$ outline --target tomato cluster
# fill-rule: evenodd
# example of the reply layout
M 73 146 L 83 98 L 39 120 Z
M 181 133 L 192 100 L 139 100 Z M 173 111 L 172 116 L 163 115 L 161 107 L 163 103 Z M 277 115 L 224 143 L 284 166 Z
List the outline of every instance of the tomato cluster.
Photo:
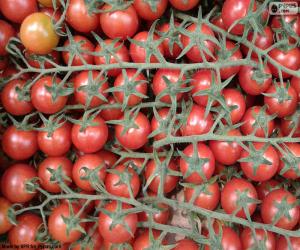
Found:
M 23 248 L 90 249 L 173 249 L 177 250 L 216 249 L 232 250 L 261 249 L 273 250 L 300 249 L 300 208 L 299 204 L 300 154 L 300 15 L 269 15 L 268 1 L 244 0 L 209 1 L 191 0 L 135 0 L 131 1 L 41 0 L 0 0 L 0 138 L 0 247 Z

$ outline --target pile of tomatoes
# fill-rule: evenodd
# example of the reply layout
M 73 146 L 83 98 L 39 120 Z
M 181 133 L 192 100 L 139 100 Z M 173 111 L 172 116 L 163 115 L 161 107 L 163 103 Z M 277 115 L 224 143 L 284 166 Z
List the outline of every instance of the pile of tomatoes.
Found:
M 109 249 L 242 250 L 258 249 L 275 250 L 300 250 L 300 159 L 300 14 L 269 15 L 269 1 L 245 0 L 206 1 L 202 0 L 134 0 L 130 1 L 44 0 L 0 0 L 0 141 L 0 249 Z

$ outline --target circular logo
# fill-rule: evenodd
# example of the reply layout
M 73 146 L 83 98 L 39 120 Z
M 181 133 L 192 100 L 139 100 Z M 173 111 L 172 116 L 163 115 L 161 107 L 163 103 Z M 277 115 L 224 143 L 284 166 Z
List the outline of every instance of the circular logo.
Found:
M 271 9 L 271 10 L 273 14 L 277 13 L 278 9 L 277 5 L 276 4 L 272 4 Z

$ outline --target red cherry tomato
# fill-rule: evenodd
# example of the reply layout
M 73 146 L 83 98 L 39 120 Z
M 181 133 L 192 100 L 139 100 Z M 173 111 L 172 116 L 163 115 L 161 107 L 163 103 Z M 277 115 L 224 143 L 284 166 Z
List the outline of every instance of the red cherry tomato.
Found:
M 199 2 L 199 0 L 186 0 L 188 1 L 182 0 L 169 0 L 169 1 L 173 7 L 179 10 L 183 11 L 187 11 L 193 9 Z
M 258 195 L 259 200 L 263 200 L 272 190 L 277 189 L 280 187 L 280 183 L 277 181 L 272 179 L 267 181 L 259 183 L 256 187 L 256 188 Z
M 12 205 L 10 201 L 3 197 L 0 197 L 0 233 L 1 235 L 6 233 L 7 232 L 12 228 L 12 224 L 11 224 L 8 216 L 9 210 L 11 206 Z
M 242 244 L 244 250 L 248 250 L 256 248 L 262 247 L 266 250 L 275 250 L 276 244 L 276 239 L 275 235 L 271 232 L 269 231 L 265 231 L 262 229 L 255 229 L 255 236 L 252 230 L 251 229 L 247 227 L 242 232 L 240 237 Z M 261 242 L 263 242 L 263 246 L 262 246 Z
M 230 88 L 223 90 L 223 96 L 225 100 L 226 105 L 230 108 L 233 108 L 231 112 L 230 113 L 230 117 L 232 124 L 235 124 L 239 122 L 242 118 L 244 114 L 246 109 L 246 105 L 244 96 L 241 93 L 241 92 L 236 89 Z
M 150 4 L 142 0 L 134 0 L 134 1 L 133 5 L 137 13 L 141 18 L 146 20 L 149 21 L 153 21 L 161 17 L 164 13 L 166 9 L 168 4 L 168 0 L 161 0 L 151 3 L 155 6 L 150 6 Z
M 3 20 L 0 20 L 0 56 L 4 56 L 8 54 L 7 50 L 6 52 L 6 47 L 10 39 L 15 36 L 15 32 L 16 33 L 14 29 L 10 24 Z M 0 3 L 1 4 L 2 4 L 2 0 Z
M 280 151 L 279 156 L 280 159 L 279 172 L 284 178 L 295 180 L 300 177 L 300 172 L 299 174 L 300 168 L 300 164 L 296 161 L 291 160 L 287 160 L 289 159 L 288 155 L 293 158 L 295 159 L 299 157 L 300 157 L 300 144 L 296 143 L 285 143 L 284 147 L 283 145 L 283 150 L 285 151 L 286 155 L 281 153 Z
M 103 109 L 100 113 L 100 115 L 105 121 L 116 120 L 120 119 L 122 117 L 123 113 L 121 109 L 122 108 L 106 108 L 108 109 Z M 110 96 L 106 99 L 109 101 L 105 104 L 111 104 L 109 105 L 118 104 L 113 96 Z

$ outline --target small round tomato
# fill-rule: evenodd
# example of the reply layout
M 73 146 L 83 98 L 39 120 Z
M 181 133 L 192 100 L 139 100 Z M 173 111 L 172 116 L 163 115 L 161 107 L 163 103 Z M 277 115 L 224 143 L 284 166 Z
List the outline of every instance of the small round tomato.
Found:
M 257 192 L 258 194 L 258 198 L 259 200 L 263 200 L 272 190 L 280 188 L 280 183 L 277 181 L 273 179 L 267 181 L 259 183 L 256 187 Z
M 267 250 L 275 250 L 276 242 L 276 238 L 273 232 L 262 230 L 264 229 L 255 229 L 255 236 L 252 230 L 250 228 L 246 227 L 242 232 L 240 237 L 243 248 L 245 250 L 257 249 L 261 248 Z M 262 244 L 263 241 L 263 246 Z
M 131 191 L 134 198 L 138 195 L 140 187 L 140 180 L 138 175 L 133 168 L 129 167 L 127 167 L 124 165 L 119 165 L 112 169 L 113 172 L 108 173 L 105 179 L 105 187 L 107 191 L 108 192 L 113 195 L 120 197 L 131 198 L 130 192 L 131 194 Z M 127 181 L 128 182 L 130 183 L 130 189 L 129 189 Z
M 120 91 L 114 91 L 113 94 L 117 102 L 124 104 L 125 101 L 126 105 L 127 106 L 134 106 L 141 102 L 143 98 L 135 94 L 136 92 L 140 95 L 146 96 L 147 92 L 147 80 L 143 73 L 138 73 L 136 69 L 128 69 L 124 72 L 122 72 L 115 78 L 114 85 L 115 88 L 121 88 Z
M 210 148 L 203 143 L 198 143 L 194 149 L 193 144 L 188 145 L 184 150 L 181 156 L 180 161 L 180 170 L 182 174 L 185 181 L 191 183 L 200 184 L 211 178 L 214 172 L 215 168 L 215 158 Z
M 72 169 L 72 178 L 76 185 L 80 188 L 85 191 L 94 191 L 95 189 L 93 185 L 91 184 L 93 180 L 97 180 L 103 182 L 105 178 L 106 174 L 106 168 L 105 163 L 101 157 L 97 154 L 86 154 L 84 155 L 79 157 L 74 164 L 73 168 Z
M 217 77 L 214 71 L 206 69 L 200 69 L 193 74 L 190 84 L 193 88 L 191 91 L 194 102 L 201 106 L 206 107 L 208 103 L 209 96 L 207 95 L 201 94 L 202 91 L 206 91 L 210 89 L 212 85 L 218 84 L 217 81 Z M 218 103 L 215 101 L 213 101 L 212 105 L 214 106 Z M 197 95 L 200 94 L 202 95 Z
M 156 193 L 158 193 L 159 189 L 159 186 L 162 185 L 162 192 L 166 194 L 166 193 L 170 193 L 173 189 L 174 190 L 178 182 L 179 178 L 179 177 L 172 174 L 173 173 L 168 173 L 168 168 L 169 170 L 178 171 L 178 167 L 172 159 L 166 166 L 166 159 L 162 157 L 159 159 L 160 163 L 155 162 L 155 160 L 153 159 L 149 161 L 146 165 L 144 174 L 147 181 L 148 182 L 150 182 L 148 188 L 152 191 Z M 159 184 L 161 183 L 161 177 L 160 172 L 161 174 L 163 170 L 165 173 L 164 180 L 163 184 Z
M 268 194 L 262 202 L 261 211 L 261 215 L 264 223 L 267 224 L 275 223 L 275 226 L 281 228 L 288 230 L 292 230 L 297 224 L 299 220 L 300 213 L 299 208 L 296 197 L 289 192 L 281 188 L 272 191 Z M 286 207 L 284 211 L 278 206 L 286 204 Z M 281 217 L 278 218 L 278 212 Z M 278 220 L 274 221 L 277 217 Z
M 35 82 L 31 89 L 31 100 L 34 107 L 39 111 L 46 114 L 53 114 L 63 109 L 67 103 L 68 97 L 64 95 L 59 95 L 60 92 L 63 91 L 64 87 L 60 87 L 54 86 L 54 84 L 58 85 L 61 81 L 61 79 L 57 77 L 54 78 L 50 76 L 45 76 L 41 78 L 36 82 Z M 52 90 L 53 90 L 52 94 L 51 91 Z M 61 90 L 58 89 L 61 88 Z M 49 88 L 51 89 L 50 91 Z
M 219 186 L 217 182 L 215 182 L 211 184 L 207 183 L 191 188 L 186 187 L 184 190 L 184 197 L 186 202 L 192 202 L 191 200 L 194 194 L 195 196 L 194 205 L 208 210 L 215 210 L 219 203 L 220 199 L 220 191 Z M 196 192 L 197 195 L 195 195 L 195 192 Z M 197 191 L 200 190 L 200 192 Z
M 84 105 L 89 107 L 92 108 L 99 106 L 104 103 L 105 103 L 105 100 L 108 95 L 109 94 L 104 91 L 107 90 L 109 86 L 107 81 L 104 76 L 97 71 L 82 71 L 77 75 L 75 76 L 74 81 L 74 96 L 76 103 Z
M 267 50 L 273 43 L 273 34 L 272 29 L 268 26 L 264 27 L 264 28 L 262 33 L 258 33 L 256 34 L 256 38 L 254 42 L 254 45 L 258 48 L 262 50 Z M 247 46 L 243 45 L 241 47 L 242 53 L 243 51 L 244 56 L 247 56 L 249 49 Z M 254 32 L 249 32 L 248 37 L 247 35 L 247 40 L 252 43 L 254 35 Z M 258 56 L 256 52 L 252 52 L 251 54 L 251 58 L 258 58 Z
M 70 0 L 66 14 L 66 19 L 69 25 L 73 27 L 76 31 L 86 33 L 96 30 L 99 24 L 99 22 L 98 15 L 89 11 L 89 8 L 85 0 Z
M 2 147 L 4 152 L 11 158 L 15 160 L 25 160 L 29 158 L 34 155 L 37 151 L 38 150 L 37 139 L 37 135 L 36 131 L 28 130 L 30 131 L 20 130 L 18 129 L 14 126 L 12 125 L 6 129 L 3 135 L 2 140 Z
M 34 197 L 36 193 L 34 192 L 28 192 L 26 189 L 26 183 L 37 176 L 37 174 L 34 168 L 26 164 L 20 164 L 15 164 L 6 169 L 4 173 L 1 178 L 1 190 L 3 195 L 10 201 L 14 203 L 23 203 L 29 201 Z
M 69 204 L 67 201 L 55 207 L 52 210 L 48 219 L 48 228 L 50 236 L 55 240 L 59 241 L 61 243 L 71 243 L 76 241 L 82 236 L 82 232 L 75 228 L 79 226 L 83 229 L 85 229 L 86 225 L 84 222 L 79 222 L 84 218 L 85 214 L 83 213 L 77 215 L 80 210 L 79 206 L 75 204 Z M 66 223 L 66 219 L 72 224 L 72 228 L 68 227 Z M 74 212 L 72 214 L 70 210 Z M 72 206 L 72 209 L 69 207 Z
M 218 50 L 216 53 L 216 60 L 223 61 L 237 61 L 242 59 L 242 54 L 239 48 L 237 50 L 236 48 L 237 44 L 236 46 L 233 42 L 226 40 L 226 48 L 223 52 L 223 50 Z M 240 69 L 240 65 L 236 65 L 238 66 L 234 66 L 224 67 L 220 68 L 220 73 L 221 79 L 227 79 L 234 75 L 238 73 Z
M 3 197 L 0 197 L 0 235 L 1 235 L 7 232 L 11 229 L 12 225 L 9 220 L 8 213 L 11 206 L 12 205 L 10 201 Z
M 141 18 L 146 20 L 149 21 L 153 21 L 161 17 L 164 13 L 167 8 L 168 2 L 168 0 L 161 0 L 153 2 L 152 5 L 142 0 L 134 0 L 134 1 L 133 5 L 137 13 Z
M 254 213 L 257 206 L 255 202 L 249 201 L 249 199 L 257 199 L 257 193 L 255 187 L 249 182 L 244 179 L 234 178 L 226 183 L 221 193 L 221 205 L 225 212 L 229 214 L 235 213 L 236 216 L 242 218 L 246 218 L 246 209 L 248 210 L 250 217 Z
M 0 9 L 3 15 L 10 21 L 11 21 L 15 23 L 22 23 L 23 20 L 28 16 L 33 13 L 38 11 L 38 8 L 36 0 L 1 0 L 0 3 Z
M 68 122 L 64 122 L 64 123 L 59 125 L 61 126 L 57 128 L 55 128 L 53 132 L 49 134 L 47 131 L 41 131 L 43 130 L 38 131 L 37 136 L 37 141 L 39 149 L 47 155 L 50 156 L 61 156 L 67 153 L 69 150 L 71 146 L 71 124 Z
M 242 147 L 236 142 L 234 142 L 218 141 L 213 140 L 209 142 L 209 146 L 215 157 L 216 161 L 222 164 L 227 165 L 231 165 L 236 163 L 240 157 L 242 152 Z M 237 129 L 232 129 L 226 132 L 227 137 L 228 136 L 241 136 L 241 132 Z
M 115 163 L 116 163 L 118 159 L 117 155 L 109 151 L 105 150 L 100 150 L 102 151 L 97 152 L 97 156 L 98 154 L 103 160 L 107 168 L 109 168 L 113 167 Z
M 112 8 L 110 4 L 105 4 L 102 8 L 103 13 L 100 13 L 100 24 L 103 31 L 109 38 L 114 39 L 118 38 L 124 40 L 128 38 L 133 36 L 137 32 L 139 25 L 139 19 L 136 12 L 135 8 L 131 5 L 125 9 L 107 12 Z
M 71 184 L 72 171 L 72 167 L 73 167 L 72 163 L 68 158 L 64 157 L 48 157 L 41 162 L 38 168 L 38 175 L 40 182 L 41 186 L 47 191 L 53 193 L 60 193 L 61 191 L 60 183 L 63 183 L 68 186 Z
M 300 249 L 300 237 L 289 237 L 290 245 L 291 243 L 291 248 L 290 248 L 286 237 L 282 235 L 280 235 L 277 239 L 276 246 L 276 250 L 288 250 L 292 249 L 295 250 Z
M 24 87 L 26 83 L 27 82 L 21 79 L 17 79 L 19 80 L 12 80 L 5 84 L 5 85 L 1 92 L 1 102 L 3 106 L 7 112 L 13 115 L 24 115 L 29 114 L 32 110 L 33 112 L 33 107 L 30 100 L 28 100 L 27 92 L 23 93 L 21 91 Z
M 162 92 L 166 92 L 165 93 L 159 100 L 163 102 L 170 103 L 172 102 L 171 96 L 167 93 L 175 94 L 176 92 L 176 100 L 179 101 L 181 100 L 183 96 L 183 92 L 180 92 L 180 88 L 185 88 L 186 86 L 186 82 L 185 84 L 186 79 L 185 75 L 178 69 L 158 69 L 154 75 L 153 80 L 152 86 L 154 95 L 157 96 L 162 94 Z M 171 83 L 171 86 L 167 86 L 170 85 Z M 168 89 L 168 91 L 165 90 Z
M 158 239 L 161 234 L 161 232 L 157 230 L 151 229 L 146 229 L 145 231 L 141 233 L 138 237 L 135 238 L 133 245 L 133 250 L 137 250 L 156 249 L 163 248 L 162 245 L 166 245 L 167 243 L 165 239 L 159 240 Z M 153 236 L 153 240 L 151 242 L 151 240 Z
M 208 133 L 213 124 L 213 117 L 211 113 L 209 112 L 206 118 L 205 115 L 205 108 L 202 107 L 194 104 L 192 107 L 191 111 L 187 118 L 186 122 L 187 123 L 180 128 L 182 136 L 199 135 Z
M 116 201 L 112 201 L 104 206 L 103 209 L 107 211 L 99 213 L 99 225 L 98 229 L 102 237 L 106 240 L 113 243 L 122 243 L 130 241 L 134 236 L 137 226 L 138 219 L 137 214 L 133 213 L 126 214 L 121 217 L 119 213 L 125 210 L 125 211 L 132 208 L 132 206 L 128 204 L 124 203 L 120 203 Z M 127 224 L 125 228 L 125 223 Z
M 133 122 L 138 128 L 133 127 L 129 128 L 124 134 L 124 129 L 125 129 L 124 125 L 116 125 L 115 128 L 115 135 L 117 139 L 121 144 L 123 146 L 128 149 L 135 150 L 140 148 L 146 144 L 148 140 L 148 135 L 149 135 L 151 131 L 151 127 L 150 123 L 148 119 L 143 113 L 139 112 L 136 117 L 135 117 Z M 123 116 L 120 120 L 124 120 Z
M 4 56 L 8 54 L 7 50 L 6 52 L 6 47 L 10 39 L 10 38 L 14 37 L 16 32 L 15 31 L 13 27 L 8 23 L 3 20 L 0 20 L 0 56 Z M 1 1 L 0 4 L 2 3 Z
M 229 30 L 231 34 L 238 35 L 242 35 L 244 31 L 244 25 L 240 23 L 235 23 L 238 21 L 246 17 L 248 13 L 251 6 L 251 0 L 226 0 L 223 5 L 221 14 L 226 30 Z M 256 11 L 256 3 L 254 0 L 253 4 L 252 11 Z
M 174 250 L 199 250 L 199 245 L 194 241 L 190 239 L 183 239 L 181 240 L 180 240 L 176 242 L 176 247 L 172 249 Z
M 173 7 L 179 10 L 183 11 L 187 11 L 193 9 L 199 2 L 199 0 L 169 0 L 169 1 Z
M 266 137 L 271 135 L 275 127 L 275 123 L 273 119 L 267 114 L 263 107 L 259 106 L 252 106 L 246 111 L 241 122 L 243 123 L 241 127 L 241 132 L 245 135 L 249 135 L 253 133 L 254 132 L 255 136 L 260 137 Z
M 263 93 L 269 88 L 272 83 L 272 77 L 270 69 L 267 64 L 264 66 L 263 73 L 262 71 L 251 66 L 245 65 L 241 66 L 238 76 L 239 80 L 239 84 L 246 93 L 250 95 L 259 95 Z
M 21 249 L 28 250 L 38 248 L 42 243 L 37 241 L 36 238 L 39 229 L 42 224 L 42 218 L 39 216 L 33 213 L 24 213 L 26 214 L 19 215 L 17 218 L 17 225 L 15 226 L 9 231 L 8 236 L 9 243 L 14 246 L 25 246 Z
M 158 31 L 162 33 L 162 35 L 166 35 L 166 36 L 162 43 L 163 45 L 164 51 L 164 55 L 166 58 L 175 59 L 179 56 L 182 50 L 182 48 L 178 45 L 182 44 L 180 42 L 181 38 L 181 34 L 179 34 L 175 31 L 174 33 L 170 34 L 170 23 L 167 22 L 158 27 Z M 181 24 L 175 21 L 174 23 L 175 27 L 180 25 Z
M 283 147 L 282 145 L 284 152 L 285 150 L 285 154 L 279 153 L 280 157 L 279 156 L 280 160 L 279 171 L 282 176 L 288 179 L 296 180 L 296 179 L 300 177 L 300 164 L 297 160 L 300 156 L 300 144 L 298 143 L 285 143 Z M 291 159 L 289 158 L 292 157 Z
M 105 121 L 116 120 L 120 119 L 122 117 L 123 113 L 121 108 L 114 108 L 108 107 L 110 108 L 103 109 L 100 113 L 100 115 Z M 118 104 L 113 96 L 110 96 L 107 98 L 108 102 L 104 104 L 106 105 L 107 104 L 111 105 Z
M 45 55 L 51 52 L 53 48 L 57 46 L 59 41 L 59 37 L 56 33 L 53 25 L 51 17 L 43 13 L 39 12 L 30 15 L 26 17 L 22 24 L 20 28 L 20 38 L 22 43 L 27 50 L 33 53 L 41 55 Z
M 250 156 L 254 157 L 253 153 L 256 154 L 261 151 L 261 153 L 258 157 L 258 154 L 254 163 L 253 161 L 245 162 L 241 161 L 240 164 L 242 170 L 246 177 L 253 181 L 260 182 L 270 180 L 276 173 L 278 169 L 279 163 L 279 157 L 274 147 L 270 145 L 266 148 L 266 144 L 258 142 L 253 142 L 253 146 L 256 152 L 249 152 L 244 149 L 241 155 L 241 159 L 246 158 Z
M 64 44 L 65 49 L 69 48 L 76 46 L 77 48 L 77 52 L 80 53 L 80 57 L 78 54 L 72 55 L 68 52 L 73 50 L 69 49 L 62 52 L 62 57 L 65 63 L 65 64 L 73 66 L 81 66 L 85 64 L 94 64 L 94 57 L 92 54 L 95 48 L 93 44 L 90 40 L 83 36 L 80 35 L 76 35 L 71 39 L 75 40 L 70 44 L 69 38 Z M 71 62 L 69 61 L 72 60 Z
M 223 90 L 223 96 L 225 100 L 225 102 L 229 109 L 231 109 L 230 113 L 230 117 L 232 124 L 235 124 L 239 122 L 242 118 L 244 114 L 246 109 L 246 105 L 245 98 L 242 94 L 241 92 L 236 89 L 230 88 L 228 88 Z
M 269 53 L 270 58 L 271 58 L 278 63 L 282 67 L 284 67 L 290 70 L 296 71 L 299 70 L 300 66 L 300 49 L 296 47 L 288 50 L 285 50 L 277 48 L 272 49 Z M 272 63 L 273 62 L 267 61 L 273 76 L 278 78 L 279 74 L 278 67 Z M 282 72 L 282 77 L 285 78 L 289 78 L 292 74 L 288 73 L 283 69 Z
M 203 24 L 202 23 L 201 27 L 202 28 L 198 28 L 196 24 L 193 24 L 188 27 L 186 31 L 189 33 L 195 33 L 196 29 L 199 30 L 199 34 L 202 34 L 207 36 L 211 36 L 211 38 L 215 38 L 214 33 L 207 25 Z M 199 49 L 197 45 L 197 44 L 191 44 L 193 45 L 190 50 L 186 53 L 187 58 L 191 61 L 194 62 L 203 62 L 202 54 Z M 204 40 L 203 42 L 205 47 L 209 50 L 211 55 L 207 54 L 207 52 L 203 51 L 204 56 L 207 61 L 211 61 L 213 59 L 212 55 L 214 54 L 216 48 L 216 44 L 213 41 L 209 40 Z M 186 36 L 187 35 L 182 35 L 181 37 L 181 41 L 184 48 L 185 48 L 190 45 L 190 42 L 195 43 L 195 41 L 191 41 L 190 37 Z
M 133 62 L 138 63 L 145 63 L 147 60 L 145 47 L 135 44 L 132 41 L 129 48 L 129 52 Z M 132 39 L 140 43 L 145 43 L 145 45 L 149 35 L 149 32 L 145 31 L 144 31 L 137 33 Z M 159 59 L 154 55 L 152 53 L 148 59 L 150 63 L 158 63 Z M 164 48 L 162 44 L 161 43 L 156 47 L 157 53 L 160 53 L 163 57 L 164 55 Z M 157 35 L 153 34 L 153 38 L 152 36 L 153 41 L 159 40 L 159 38 Z
M 82 128 L 80 124 L 74 124 L 72 128 L 71 133 L 72 142 L 78 150 L 79 150 L 85 153 L 93 153 L 99 151 L 103 147 L 107 140 L 108 136 L 108 128 L 103 119 L 99 116 L 96 116 L 92 121 L 93 124 L 88 126 L 84 128 Z
M 276 83 L 271 85 L 269 89 L 266 91 L 266 95 L 264 97 L 264 103 L 268 106 L 267 110 L 269 114 L 275 114 L 280 118 L 291 115 L 296 111 L 298 101 L 298 98 L 296 90 L 291 86 L 289 86 L 285 83 L 281 84 L 282 83 Z
M 120 42 L 116 42 L 110 39 L 105 39 L 104 42 L 106 46 L 110 46 L 114 45 L 112 49 L 114 53 L 113 55 L 102 50 L 102 48 L 100 44 L 97 45 L 94 51 L 96 53 L 98 53 L 98 55 L 94 55 L 94 61 L 96 65 L 113 64 L 119 63 L 122 62 L 128 62 L 130 61 L 129 52 L 126 46 Z M 112 69 L 107 71 L 108 76 L 116 77 L 118 75 L 122 72 L 121 69 L 115 68 L 117 69 Z

